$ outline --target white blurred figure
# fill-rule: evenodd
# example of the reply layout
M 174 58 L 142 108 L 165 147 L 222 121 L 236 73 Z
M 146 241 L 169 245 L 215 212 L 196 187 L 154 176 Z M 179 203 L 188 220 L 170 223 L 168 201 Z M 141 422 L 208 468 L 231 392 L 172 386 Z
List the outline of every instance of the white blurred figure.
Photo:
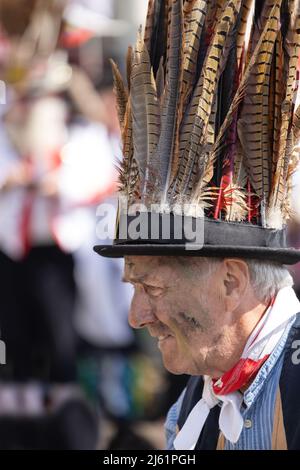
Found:
M 127 321 L 130 298 L 130 288 L 121 283 L 123 261 L 117 260 L 112 264 L 104 260 L 99 261 L 92 250 L 93 245 L 99 242 L 96 237 L 96 212 L 98 204 L 106 202 L 116 208 L 116 202 L 113 197 L 117 182 L 116 162 L 121 158 L 119 130 L 112 85 L 98 93 L 85 70 L 87 57 L 92 63 L 94 54 L 91 49 L 90 54 L 79 54 L 77 64 L 73 64 L 73 74 L 69 92 L 78 112 L 69 126 L 69 139 L 62 152 L 65 171 L 62 175 L 61 183 L 65 196 L 66 208 L 71 204 L 80 206 L 72 212 L 71 217 L 78 217 L 77 231 L 71 230 L 72 224 L 68 224 L 68 217 L 57 219 L 57 228 L 65 239 L 69 238 L 69 244 L 74 253 L 76 264 L 76 280 L 80 295 L 76 310 L 75 324 L 80 335 L 87 341 L 97 347 L 127 347 L 133 340 L 133 335 Z M 83 51 L 91 43 L 90 39 L 97 38 L 97 57 L 102 46 L 102 38 L 122 37 L 128 29 L 128 23 L 113 18 L 114 10 L 114 1 L 101 2 L 93 0 L 71 0 L 65 9 L 64 18 L 66 25 L 65 44 Z M 90 37 L 83 35 L 81 41 L 78 32 L 90 31 Z
M 79 334 L 88 342 L 99 347 L 124 347 L 131 343 L 133 336 L 127 322 L 127 318 L 130 299 L 130 289 L 120 282 L 123 262 L 119 260 L 111 263 L 104 259 L 100 262 L 91 248 L 98 242 L 96 235 L 96 211 L 98 203 L 104 202 L 114 207 L 116 203 L 111 194 L 115 188 L 116 176 L 115 164 L 117 158 L 115 150 L 118 148 L 116 136 L 111 135 L 106 127 L 98 123 L 85 121 L 82 117 L 70 126 L 68 142 L 62 151 L 64 167 L 61 177 L 62 192 L 65 192 L 65 203 L 68 208 L 71 200 L 74 205 L 81 206 L 56 221 L 57 232 L 61 234 L 60 238 L 68 243 L 68 248 L 73 250 L 75 261 L 75 270 L 76 280 L 79 296 L 76 310 L 75 323 Z M 114 218 L 115 211 L 112 211 L 112 227 Z

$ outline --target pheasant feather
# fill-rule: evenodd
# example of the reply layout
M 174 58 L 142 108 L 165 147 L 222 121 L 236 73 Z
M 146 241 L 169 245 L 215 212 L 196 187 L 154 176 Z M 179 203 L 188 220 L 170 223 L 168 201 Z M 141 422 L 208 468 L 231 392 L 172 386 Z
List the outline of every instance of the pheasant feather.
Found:
M 251 183 L 258 196 L 266 203 L 270 191 L 271 179 L 271 170 L 269 136 L 269 115 L 268 111 L 269 99 L 269 85 L 272 57 L 279 28 L 281 0 L 274 0 L 275 11 L 267 21 L 269 25 L 269 31 L 258 56 L 257 63 L 251 71 L 243 105 L 238 124 L 239 137 L 242 144 L 244 154 L 249 170 Z
M 284 220 L 282 216 L 283 207 L 286 197 L 286 184 L 288 171 L 288 167 L 291 155 L 291 150 L 288 146 L 292 112 L 293 108 L 293 101 L 295 86 L 295 80 L 300 48 L 300 4 L 299 0 L 290 0 L 289 5 L 290 25 L 285 42 L 285 49 L 288 56 L 287 71 L 287 80 L 285 97 L 281 106 L 282 120 L 280 134 L 279 153 L 277 162 L 275 164 L 275 169 L 273 177 L 268 214 L 268 226 L 282 227 Z
M 170 32 L 167 63 L 167 80 L 161 115 L 161 131 L 156 154 L 154 157 L 155 162 L 159 162 L 160 174 L 160 180 L 158 183 L 162 200 L 165 198 L 165 192 L 170 177 L 171 167 L 171 163 L 170 158 L 174 149 L 175 141 L 177 118 L 176 110 L 178 105 L 179 91 L 181 87 L 181 76 L 182 44 L 183 18 L 183 7 L 182 0 L 171 0 L 170 23 L 169 28 Z
M 227 60 L 223 55 L 224 48 L 228 54 L 230 48 L 226 48 L 226 42 L 235 23 L 241 4 L 241 0 L 229 0 L 224 8 L 220 21 L 217 23 L 216 28 L 203 70 L 203 72 L 194 93 L 188 119 L 182 130 L 181 140 L 184 145 L 183 149 L 181 145 L 182 156 L 177 178 L 176 192 L 179 194 L 185 193 L 190 184 L 190 180 L 195 174 L 195 166 L 199 164 L 200 169 L 199 173 L 201 176 L 203 169 L 203 161 L 199 161 L 202 146 L 209 121 L 220 75 L 222 70 L 222 61 Z M 184 144 L 187 140 L 187 145 Z
M 158 100 L 157 99 L 156 86 L 148 52 L 140 32 L 134 54 L 131 81 L 131 94 L 130 96 L 133 120 L 133 129 L 134 157 L 138 165 L 142 187 L 142 192 L 145 193 L 151 167 L 151 158 L 154 154 L 157 148 L 159 137 L 159 131 L 160 121 Z
M 117 100 L 117 107 L 120 127 L 123 132 L 124 125 L 124 121 L 128 99 L 128 92 L 125 87 L 121 74 L 118 67 L 112 59 L 111 62 L 113 72 L 114 84 L 114 88 Z

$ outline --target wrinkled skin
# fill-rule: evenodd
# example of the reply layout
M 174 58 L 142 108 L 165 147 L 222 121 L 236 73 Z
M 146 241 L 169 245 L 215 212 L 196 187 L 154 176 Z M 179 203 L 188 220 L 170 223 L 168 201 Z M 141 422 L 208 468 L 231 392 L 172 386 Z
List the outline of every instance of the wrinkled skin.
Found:
M 248 337 L 266 309 L 266 305 L 260 303 L 251 288 L 247 264 L 243 260 L 228 259 L 215 261 L 210 270 L 207 259 L 178 257 L 136 257 L 130 256 L 125 259 L 124 281 L 131 282 L 134 287 L 134 295 L 129 316 L 129 324 L 135 328 L 147 328 L 151 336 L 159 338 L 158 344 L 166 368 L 173 373 L 180 374 L 200 375 L 205 374 L 217 377 L 232 367 L 239 360 Z

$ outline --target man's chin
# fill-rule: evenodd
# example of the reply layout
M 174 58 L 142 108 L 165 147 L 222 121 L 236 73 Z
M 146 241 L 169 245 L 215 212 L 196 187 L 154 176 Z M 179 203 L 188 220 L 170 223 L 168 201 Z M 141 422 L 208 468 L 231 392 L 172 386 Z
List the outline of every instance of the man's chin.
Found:
M 177 345 L 175 337 L 171 336 L 171 335 L 162 340 L 158 341 L 158 348 L 162 355 L 162 360 L 165 368 L 171 373 L 175 375 L 180 375 L 186 372 L 180 366 L 181 362 L 178 354 Z
M 162 359 L 164 367 L 171 373 L 175 375 L 178 375 L 187 374 L 187 372 L 182 366 L 181 368 L 178 361 L 176 361 L 176 356 L 169 357 L 166 354 L 162 353 Z

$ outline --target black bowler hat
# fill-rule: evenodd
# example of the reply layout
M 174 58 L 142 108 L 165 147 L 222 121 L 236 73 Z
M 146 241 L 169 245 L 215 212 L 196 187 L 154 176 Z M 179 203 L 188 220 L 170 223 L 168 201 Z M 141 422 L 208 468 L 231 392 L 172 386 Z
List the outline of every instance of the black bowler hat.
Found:
M 163 238 L 160 232 L 160 239 L 142 238 L 136 240 L 120 238 L 115 239 L 113 245 L 105 245 L 97 246 L 93 249 L 101 256 L 115 258 L 122 257 L 126 255 L 145 256 L 180 256 L 225 257 L 232 257 L 267 260 L 277 262 L 283 264 L 294 264 L 300 261 L 300 251 L 286 246 L 286 230 L 265 229 L 261 227 L 249 224 L 234 223 L 230 223 L 219 220 L 213 220 L 205 218 L 203 222 L 203 244 L 199 245 L 193 240 L 182 237 L 176 240 L 172 231 L 169 238 Z M 128 216 L 128 224 L 132 221 L 133 217 Z M 149 234 L 151 231 L 151 227 L 149 223 Z M 176 219 L 176 216 L 172 215 L 170 217 Z M 195 226 L 195 218 L 192 222 Z
M 251 258 L 290 264 L 300 262 L 300 251 L 286 247 L 286 224 L 291 212 L 290 199 L 293 173 L 298 163 L 298 155 L 295 149 L 300 126 L 300 111 L 295 108 L 296 74 L 300 49 L 300 16 L 291 0 L 255 0 L 251 11 L 246 0 L 233 0 L 220 3 L 203 0 L 150 0 L 145 33 L 139 32 L 136 48 L 128 50 L 127 65 L 128 86 L 124 85 L 118 67 L 113 64 L 120 122 L 122 132 L 124 157 L 120 170 L 120 193 L 130 207 L 134 204 L 142 204 L 145 210 L 135 213 L 124 211 L 121 206 L 118 214 L 116 236 L 113 244 L 94 247 L 96 252 L 105 257 L 120 257 L 126 255 L 230 257 Z M 197 222 L 200 218 L 201 243 L 193 242 L 177 229 L 187 218 L 197 234 Z M 167 216 L 171 220 L 169 233 L 160 229 L 153 237 L 153 204 L 161 226 Z M 131 234 L 130 224 L 138 226 L 139 220 L 147 224 L 147 229 Z

